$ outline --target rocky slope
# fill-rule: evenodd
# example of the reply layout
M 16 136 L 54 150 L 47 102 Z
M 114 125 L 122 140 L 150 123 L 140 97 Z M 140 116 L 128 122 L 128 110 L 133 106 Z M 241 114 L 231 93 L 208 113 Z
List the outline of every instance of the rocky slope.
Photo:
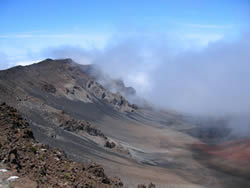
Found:
M 98 101 L 105 102 L 110 105 L 121 111 L 130 112 L 136 110 L 136 106 L 129 103 L 119 92 L 113 93 L 103 87 L 102 85 L 95 81 L 95 77 L 93 77 L 89 71 L 89 69 L 93 69 L 91 65 L 81 65 L 77 64 L 70 59 L 57 60 L 48 59 L 33 65 L 24 67 L 20 66 L 15 67 L 4 71 L 0 71 L 0 87 L 2 94 L 9 94 L 12 85 L 17 84 L 15 96 L 16 100 L 20 102 L 27 100 L 30 95 L 38 93 L 45 95 L 51 95 L 59 97 L 66 98 L 70 100 L 78 100 L 89 103 L 98 102 Z M 10 85 L 4 81 L 7 80 L 11 82 L 11 85 Z M 121 88 L 122 91 L 122 88 L 127 89 L 123 84 Z
M 107 177 L 103 169 L 99 164 L 93 163 L 86 166 L 81 163 L 70 161 L 66 156 L 63 151 L 51 148 L 46 145 L 41 144 L 35 141 L 33 134 L 28 124 L 14 108 L 10 107 L 3 103 L 0 106 L 0 161 L 9 169 L 13 171 L 16 175 L 22 179 L 28 178 L 33 183 L 34 187 L 105 187 L 122 187 L 123 185 L 119 178 Z M 23 185 L 15 186 L 13 187 L 18 187 Z
M 102 147 L 106 147 L 124 153 L 129 153 L 120 145 L 111 140 L 98 129 L 91 125 L 88 121 L 94 121 L 106 114 L 133 113 L 139 108 L 136 105 L 129 103 L 119 92 L 113 93 L 105 88 L 95 80 L 91 72 L 93 68 L 91 65 L 80 65 L 75 63 L 70 59 L 55 60 L 47 59 L 34 65 L 24 67 L 20 66 L 9 69 L 4 71 L 0 71 L 0 101 L 6 102 L 20 110 L 24 116 L 28 119 L 34 128 L 35 134 L 39 138 L 44 140 L 44 136 L 39 136 L 42 134 L 56 139 L 57 131 L 61 129 L 81 135 L 83 135 Z M 125 84 L 119 88 L 126 90 Z

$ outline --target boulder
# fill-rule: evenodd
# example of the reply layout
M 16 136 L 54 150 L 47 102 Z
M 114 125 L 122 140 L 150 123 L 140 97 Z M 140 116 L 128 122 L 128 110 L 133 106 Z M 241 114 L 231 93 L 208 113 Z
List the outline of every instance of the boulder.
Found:
M 115 147 L 116 145 L 114 142 L 110 141 L 106 141 L 105 146 L 105 147 L 110 148 L 111 148 L 111 149 Z

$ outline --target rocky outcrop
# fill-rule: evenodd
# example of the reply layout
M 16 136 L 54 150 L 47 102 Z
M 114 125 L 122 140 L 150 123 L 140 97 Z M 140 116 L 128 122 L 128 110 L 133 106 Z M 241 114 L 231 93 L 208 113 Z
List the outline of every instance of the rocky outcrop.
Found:
M 88 121 L 84 121 L 72 119 L 65 121 L 60 124 L 59 127 L 63 128 L 65 130 L 74 132 L 83 131 L 87 132 L 89 135 L 94 136 L 99 136 L 105 138 L 106 138 L 104 134 L 99 130 L 92 126 Z
M 10 107 L 3 103 L 0 106 L 0 160 L 8 169 L 12 171 L 21 178 L 25 178 L 27 177 L 39 187 L 105 187 L 122 187 L 123 185 L 119 178 L 113 178 L 107 177 L 101 165 L 94 163 L 86 166 L 82 163 L 75 162 L 68 160 L 64 152 L 57 149 L 53 149 L 45 145 L 39 143 L 35 141 L 33 134 L 29 127 L 29 125 L 14 108 Z
M 115 147 L 116 145 L 114 142 L 110 141 L 106 141 L 105 146 L 105 147 L 110 148 L 111 148 L 111 149 Z
M 56 93 L 56 87 L 54 85 L 47 83 L 42 83 L 41 85 L 41 89 L 47 92 L 52 93 Z
M 123 81 L 124 80 L 119 79 L 103 78 L 102 77 L 102 82 L 101 82 L 106 89 L 110 91 L 118 92 L 125 96 L 132 96 L 136 95 L 136 90 L 132 87 L 126 87 Z
M 92 80 L 89 80 L 86 85 L 86 89 L 97 98 L 106 102 L 115 107 L 115 109 L 117 109 L 123 112 L 133 112 L 139 108 L 134 104 L 130 104 L 119 92 L 113 93 L 104 88 L 101 84 Z

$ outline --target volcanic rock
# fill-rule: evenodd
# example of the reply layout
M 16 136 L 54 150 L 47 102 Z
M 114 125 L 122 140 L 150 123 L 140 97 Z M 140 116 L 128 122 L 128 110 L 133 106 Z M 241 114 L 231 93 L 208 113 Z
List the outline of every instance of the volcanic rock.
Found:
M 0 155 L 0 161 L 4 161 L 5 165 L 10 169 L 16 169 L 16 173 L 21 179 L 26 178 L 38 187 L 88 187 L 91 185 L 113 185 L 113 187 L 123 187 L 119 178 L 109 178 L 104 172 L 104 170 L 101 165 L 94 163 L 90 164 L 86 167 L 81 163 L 70 161 L 63 152 L 57 149 L 53 149 L 45 145 L 39 143 L 35 140 L 27 122 L 23 120 L 17 110 L 3 103 L 0 107 L 0 146 L 1 150 Z M 15 187 L 19 187 L 16 184 Z

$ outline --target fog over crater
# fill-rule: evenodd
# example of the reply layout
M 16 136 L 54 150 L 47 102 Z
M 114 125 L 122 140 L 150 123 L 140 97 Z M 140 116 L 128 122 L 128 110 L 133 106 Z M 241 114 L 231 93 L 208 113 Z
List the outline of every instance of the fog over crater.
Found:
M 114 78 L 124 80 L 126 86 L 131 86 L 136 89 L 137 95 L 144 98 L 156 106 L 163 108 L 175 110 L 182 113 L 203 116 L 228 117 L 243 117 L 246 119 L 250 112 L 250 36 L 247 32 L 243 37 L 230 42 L 222 40 L 211 43 L 207 47 L 197 50 L 169 50 L 168 41 L 159 39 L 151 40 L 142 37 L 138 38 L 134 37 L 116 40 L 111 41 L 104 49 L 93 49 L 89 50 L 78 47 L 70 46 L 63 46 L 55 48 L 49 48 L 43 51 L 43 54 L 53 58 L 64 58 L 69 57 L 82 64 L 96 64 L 106 73 L 110 75 Z M 239 123 L 247 127 L 249 121 L 244 120 Z M 239 125 L 234 122 L 234 127 Z

